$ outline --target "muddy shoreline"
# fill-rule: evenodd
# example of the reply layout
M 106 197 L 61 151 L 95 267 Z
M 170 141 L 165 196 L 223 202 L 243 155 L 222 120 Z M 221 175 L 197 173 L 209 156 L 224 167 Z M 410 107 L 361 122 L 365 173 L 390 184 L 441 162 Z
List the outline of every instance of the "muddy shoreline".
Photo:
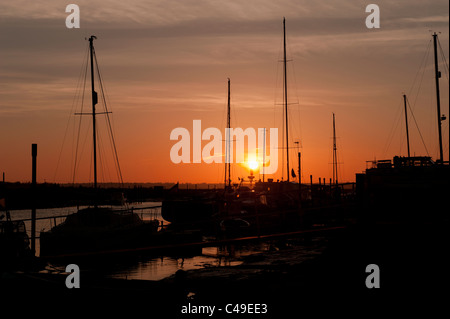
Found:
M 224 266 L 184 271 L 180 270 L 173 276 L 157 281 L 131 280 L 104 278 L 81 273 L 82 288 L 69 290 L 64 286 L 65 275 L 45 274 L 37 275 L 17 274 L 13 277 L 2 276 L 2 294 L 8 292 L 10 297 L 25 291 L 29 294 L 35 294 L 48 300 L 69 298 L 73 301 L 80 297 L 95 308 L 96 304 L 85 296 L 94 295 L 114 303 L 117 308 L 123 309 L 129 304 L 123 301 L 146 300 L 133 305 L 133 311 L 155 309 L 169 318 L 180 318 L 182 307 L 188 305 L 213 305 L 224 308 L 227 304 L 267 304 L 268 314 L 258 314 L 265 318 L 282 318 L 313 307 L 316 303 L 339 302 L 348 303 L 376 301 L 379 307 L 383 307 L 400 296 L 404 297 L 421 298 L 439 293 L 444 288 L 446 279 L 443 275 L 449 268 L 447 244 L 450 240 L 447 223 L 409 224 L 355 224 L 322 238 L 293 239 L 296 243 L 279 241 L 275 250 L 244 257 L 242 264 L 235 266 Z M 365 283 L 367 277 L 366 268 L 370 264 L 377 264 L 380 269 L 380 289 L 368 289 Z M 216 313 L 214 317 L 233 318 L 229 313 Z

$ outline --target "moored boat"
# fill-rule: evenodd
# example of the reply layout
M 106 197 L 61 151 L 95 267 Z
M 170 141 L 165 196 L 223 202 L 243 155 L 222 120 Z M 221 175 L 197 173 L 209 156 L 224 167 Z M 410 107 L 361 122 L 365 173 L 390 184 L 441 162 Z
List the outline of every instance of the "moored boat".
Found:
M 41 256 L 48 256 L 61 255 L 75 253 L 85 253 L 99 251 L 110 251 L 140 247 L 151 244 L 151 240 L 158 231 L 159 220 L 144 221 L 135 213 L 131 210 L 127 209 L 121 210 L 114 210 L 111 208 L 95 205 L 92 207 L 81 209 L 77 212 L 68 216 L 62 224 L 54 226 L 50 231 L 40 233 L 40 238 Z M 95 36 L 90 36 L 89 41 L 91 75 L 92 113 L 81 113 L 78 115 L 91 115 L 93 123 L 93 152 L 94 174 L 94 186 L 92 191 L 95 196 L 97 189 L 97 152 L 96 119 L 96 114 L 109 114 L 105 105 L 105 112 L 96 113 L 96 105 L 98 101 L 97 93 L 94 87 L 94 61 L 96 61 L 95 53 L 93 43 Z M 120 179 L 121 177 L 120 169 L 119 167 Z

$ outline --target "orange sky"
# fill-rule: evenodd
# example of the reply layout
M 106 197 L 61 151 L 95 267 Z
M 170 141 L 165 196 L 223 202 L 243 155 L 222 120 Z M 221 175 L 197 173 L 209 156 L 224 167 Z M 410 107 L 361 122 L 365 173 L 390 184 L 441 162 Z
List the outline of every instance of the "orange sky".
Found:
M 48 1 L 39 4 L 20 1 L 0 4 L 0 172 L 5 172 L 7 181 L 31 181 L 31 143 L 38 143 L 38 182 L 72 182 L 74 129 L 73 102 L 88 43 L 85 39 L 94 33 L 98 38 L 94 43 L 111 110 L 122 173 L 125 182 L 222 182 L 225 164 L 173 164 L 170 159 L 170 149 L 176 142 L 170 140 L 170 132 L 177 127 L 184 127 L 192 133 L 192 120 L 202 120 L 202 128 L 217 127 L 225 137 L 227 94 L 227 77 L 231 79 L 232 126 L 245 128 L 278 127 L 281 147 L 282 119 L 282 17 L 286 16 L 288 51 L 288 84 L 291 147 L 298 140 L 302 155 L 303 181 L 309 181 L 309 175 L 330 179 L 332 172 L 332 112 L 336 114 L 336 125 L 340 181 L 353 181 L 356 173 L 365 170 L 367 160 L 391 158 L 395 155 L 406 155 L 402 94 L 407 93 L 426 148 L 410 115 L 410 137 L 412 154 L 436 157 L 438 152 L 432 51 L 426 56 L 432 38 L 429 30 L 441 31 L 440 40 L 448 65 L 448 1 L 380 1 L 381 29 L 366 29 L 365 1 L 226 1 L 118 1 L 78 1 L 81 13 L 81 29 L 67 29 L 65 7 L 59 1 Z M 76 182 L 92 181 L 89 123 L 86 116 L 86 128 L 80 137 L 83 153 Z M 448 72 L 441 61 L 441 113 L 448 115 Z M 231 179 L 248 176 L 248 169 L 234 163 Z M 445 161 L 449 153 L 448 120 L 443 122 Z M 105 167 L 100 175 L 100 181 L 118 181 Z M 297 149 L 292 148 L 291 167 L 297 169 Z M 273 178 L 281 178 L 281 154 L 279 155 L 280 168 Z M 110 154 L 105 145 L 103 163 Z M 104 120 L 99 118 L 100 131 Z M 107 142 L 107 135 L 103 135 L 102 142 Z

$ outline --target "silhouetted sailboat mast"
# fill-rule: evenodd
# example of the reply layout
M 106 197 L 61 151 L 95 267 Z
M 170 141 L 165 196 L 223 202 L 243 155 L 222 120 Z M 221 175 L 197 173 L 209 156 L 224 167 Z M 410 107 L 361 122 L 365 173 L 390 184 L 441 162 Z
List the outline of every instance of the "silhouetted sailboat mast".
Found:
M 97 38 L 94 36 L 89 37 L 90 58 L 91 80 L 92 103 L 93 130 L 93 150 L 94 172 L 94 188 L 97 189 L 97 156 L 96 133 L 96 111 L 95 106 L 98 102 L 98 96 L 96 91 L 95 93 L 94 80 L 94 69 L 93 54 L 94 56 L 93 40 Z
M 407 146 L 408 157 L 410 157 L 410 150 L 409 133 L 408 125 L 407 108 L 407 99 L 405 94 L 403 95 L 404 103 L 404 108 L 405 116 L 406 128 Z
M 333 184 L 337 186 L 338 184 L 338 169 L 337 164 L 338 166 L 337 157 L 337 145 L 336 140 L 335 121 L 335 115 L 336 114 L 332 113 L 333 117 L 333 162 L 332 167 L 333 165 Z
M 226 188 L 230 188 L 231 186 L 231 161 L 230 157 L 231 153 L 230 146 L 231 148 L 230 131 L 231 125 L 230 104 L 230 80 L 228 77 L 228 92 L 227 113 L 227 130 L 226 135 L 225 166 L 225 170 L 224 187 Z
M 437 109 L 438 124 L 439 146 L 439 152 L 440 156 L 438 161 L 442 163 L 443 161 L 443 156 L 442 135 L 441 124 L 442 120 L 445 120 L 445 116 L 441 116 L 440 103 L 439 77 L 440 78 L 441 77 L 441 73 L 438 68 L 437 42 L 437 35 L 435 31 L 433 35 L 434 50 L 435 78 L 436 87 Z
M 286 37 L 285 18 L 283 18 L 283 49 L 284 53 L 283 57 L 284 71 L 284 79 L 283 83 L 284 89 L 284 94 L 285 120 L 285 124 L 286 146 L 286 160 L 287 168 L 286 166 L 287 172 L 287 179 L 288 183 L 290 180 L 289 159 L 289 149 L 288 128 L 288 112 L 287 108 L 288 104 L 287 89 L 287 69 L 286 48 Z
M 97 121 L 96 116 L 100 114 L 105 114 L 106 116 L 109 136 L 111 141 L 112 149 L 114 154 L 117 173 L 119 183 L 123 184 L 122 173 L 121 173 L 115 141 L 109 116 L 110 112 L 108 110 L 101 76 L 97 60 L 93 43 L 94 39 L 98 39 L 93 34 L 89 39 L 90 78 L 91 84 L 92 112 L 86 113 L 80 112 L 75 115 L 87 115 L 92 116 L 93 129 L 92 133 L 93 145 L 93 161 L 94 189 L 98 189 L 98 177 L 97 154 L 98 149 L 97 134 Z M 95 69 L 96 67 L 99 84 L 104 103 L 104 111 L 100 112 L 96 112 L 96 106 L 98 103 L 98 95 L 95 89 Z M 74 168 L 74 180 L 75 178 L 75 173 L 77 166 L 75 163 Z M 95 68 L 94 66 L 94 60 L 95 62 Z

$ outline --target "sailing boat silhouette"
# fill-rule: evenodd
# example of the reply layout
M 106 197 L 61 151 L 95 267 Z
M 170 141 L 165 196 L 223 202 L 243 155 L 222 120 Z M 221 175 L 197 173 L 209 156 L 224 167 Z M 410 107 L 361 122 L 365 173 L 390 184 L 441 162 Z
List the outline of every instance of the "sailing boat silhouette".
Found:
M 79 254 L 103 251 L 111 251 L 130 248 L 140 247 L 151 244 L 153 238 L 158 229 L 159 220 L 146 221 L 142 220 L 138 215 L 131 210 L 127 209 L 123 210 L 114 210 L 108 207 L 101 207 L 96 204 L 94 206 L 78 210 L 76 213 L 68 216 L 64 222 L 54 227 L 49 231 L 40 233 L 40 256 L 51 256 L 77 253 Z M 96 124 L 96 111 L 95 106 L 98 102 L 98 96 L 94 86 L 94 61 L 96 61 L 93 43 L 95 36 L 90 36 L 89 41 L 91 82 L 92 104 L 92 113 L 80 113 L 80 115 L 91 115 L 93 123 L 93 150 L 94 172 L 94 184 L 93 193 L 97 193 L 98 186 L 97 179 L 97 147 Z
M 368 161 L 371 166 L 366 169 L 365 173 L 356 174 L 358 192 L 358 197 L 365 206 L 366 214 L 375 220 L 390 221 L 394 220 L 401 221 L 412 221 L 417 220 L 423 222 L 448 221 L 448 215 L 442 208 L 442 200 L 447 198 L 450 187 L 450 170 L 449 161 L 444 161 L 441 125 L 446 118 L 441 112 L 440 105 L 440 91 L 439 80 L 441 76 L 438 63 L 437 34 L 433 33 L 434 57 L 434 77 L 436 89 L 436 98 L 439 157 L 434 161 L 431 156 L 411 156 L 409 146 L 409 140 L 407 112 L 407 97 L 403 95 L 405 111 L 405 117 L 407 137 L 408 156 L 396 156 L 392 159 Z

